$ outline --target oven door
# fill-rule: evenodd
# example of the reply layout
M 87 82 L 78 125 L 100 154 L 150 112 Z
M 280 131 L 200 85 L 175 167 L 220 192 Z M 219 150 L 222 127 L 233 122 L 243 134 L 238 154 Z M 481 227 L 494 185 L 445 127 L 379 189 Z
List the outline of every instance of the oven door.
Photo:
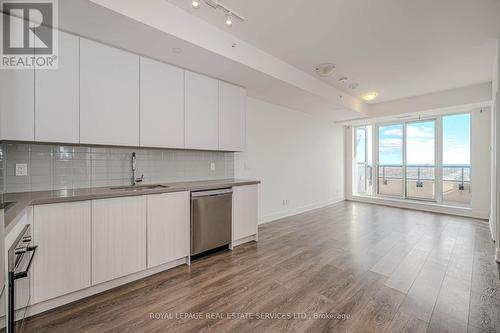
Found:
M 23 325 L 29 303 L 31 296 L 31 284 L 30 269 L 37 247 L 32 245 L 29 226 L 26 227 L 21 234 L 18 240 L 8 252 L 9 260 L 8 287 L 8 331 L 10 333 L 23 331 Z

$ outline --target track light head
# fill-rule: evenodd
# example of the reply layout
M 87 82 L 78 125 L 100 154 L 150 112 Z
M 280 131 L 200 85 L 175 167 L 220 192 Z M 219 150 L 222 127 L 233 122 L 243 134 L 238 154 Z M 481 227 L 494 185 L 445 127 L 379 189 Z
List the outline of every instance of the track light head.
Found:
M 231 12 L 230 14 L 229 12 L 226 16 L 225 21 L 225 25 L 228 27 L 232 27 L 233 23 L 233 20 Z
M 192 0 L 191 4 L 193 9 L 199 9 L 201 5 L 200 1 L 202 0 Z

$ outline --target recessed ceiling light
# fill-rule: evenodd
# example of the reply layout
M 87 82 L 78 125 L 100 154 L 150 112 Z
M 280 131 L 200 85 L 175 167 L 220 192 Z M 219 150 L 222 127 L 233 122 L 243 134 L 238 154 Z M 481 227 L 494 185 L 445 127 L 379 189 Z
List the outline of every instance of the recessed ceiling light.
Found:
M 191 4 L 192 6 L 192 8 L 197 9 L 199 9 L 201 5 L 199 0 L 192 0 Z
M 377 99 L 378 93 L 376 92 L 371 92 L 364 94 L 361 98 L 365 101 L 371 101 L 375 99 L 376 97 Z
M 233 24 L 232 16 L 230 12 L 229 14 L 226 15 L 225 24 L 227 27 L 231 27 Z
M 317 65 L 315 68 L 316 73 L 320 76 L 323 77 L 327 77 L 332 75 L 335 69 L 336 68 L 334 64 L 330 63 L 324 63 Z
M 359 86 L 359 84 L 357 83 L 351 83 L 349 86 L 350 89 L 354 89 L 353 90 L 358 88 Z
M 344 77 L 339 78 L 339 80 L 338 81 L 342 83 L 346 83 L 348 80 L 348 78 L 344 76 Z

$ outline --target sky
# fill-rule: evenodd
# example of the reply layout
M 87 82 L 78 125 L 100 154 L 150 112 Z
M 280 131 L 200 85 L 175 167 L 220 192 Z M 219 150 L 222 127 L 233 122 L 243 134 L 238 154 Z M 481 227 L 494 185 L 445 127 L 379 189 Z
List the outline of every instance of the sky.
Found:
M 470 164 L 470 114 L 462 114 L 443 117 L 443 164 Z M 435 165 L 435 125 L 434 121 L 422 121 L 422 122 L 407 123 L 407 164 L 430 165 Z M 402 139 L 402 125 L 379 126 L 379 163 L 382 165 L 392 164 L 401 165 L 403 160 L 402 151 L 403 140 Z

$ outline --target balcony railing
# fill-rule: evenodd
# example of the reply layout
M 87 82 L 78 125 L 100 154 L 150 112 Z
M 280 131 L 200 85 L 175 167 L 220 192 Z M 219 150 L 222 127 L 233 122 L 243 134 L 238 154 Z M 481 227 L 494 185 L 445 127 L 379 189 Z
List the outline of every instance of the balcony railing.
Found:
M 443 187 L 443 201 L 466 203 L 470 203 L 470 165 L 444 165 L 442 169 Z M 412 198 L 433 200 L 435 197 L 435 165 L 406 165 L 406 195 Z M 399 196 L 403 195 L 404 189 L 404 174 L 403 165 L 378 165 L 378 178 L 379 194 Z

